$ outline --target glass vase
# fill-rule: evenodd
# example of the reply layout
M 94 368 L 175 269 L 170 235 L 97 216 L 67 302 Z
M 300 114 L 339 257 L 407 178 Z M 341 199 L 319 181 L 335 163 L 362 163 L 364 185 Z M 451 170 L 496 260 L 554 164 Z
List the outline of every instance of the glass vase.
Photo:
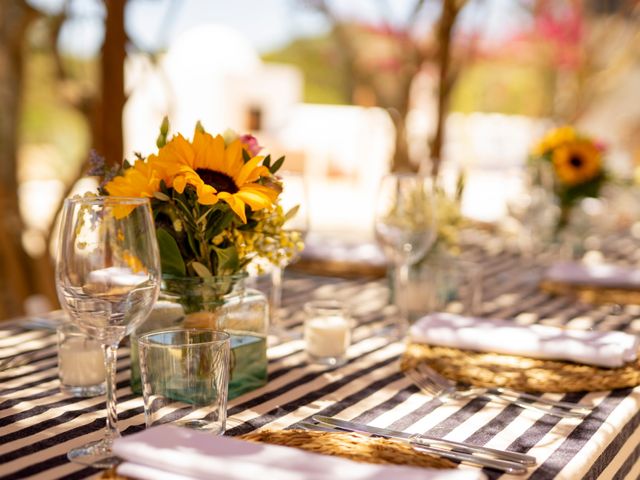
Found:
M 471 261 L 462 259 L 455 255 L 448 252 L 442 248 L 432 250 L 423 260 L 411 268 L 407 295 L 409 299 L 409 308 L 412 322 L 427 314 L 438 312 L 447 312 L 470 316 L 480 315 L 482 308 L 482 291 L 483 285 L 482 270 L 479 264 Z
M 265 385 L 267 381 L 267 358 L 266 354 L 269 312 L 267 298 L 261 291 L 245 287 L 246 274 L 206 278 L 178 277 L 164 276 L 159 301 L 148 319 L 131 334 L 131 387 L 134 392 L 141 394 L 140 373 L 138 360 L 137 341 L 138 336 L 149 331 L 176 327 L 189 328 L 209 328 L 226 331 L 231 337 L 230 376 L 228 398 L 231 399 Z

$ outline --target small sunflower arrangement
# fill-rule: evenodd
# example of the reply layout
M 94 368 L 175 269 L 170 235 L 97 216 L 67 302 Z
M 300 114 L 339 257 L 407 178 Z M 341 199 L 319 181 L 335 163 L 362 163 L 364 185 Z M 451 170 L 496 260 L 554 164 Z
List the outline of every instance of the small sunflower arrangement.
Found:
M 549 164 L 552 168 L 552 187 L 562 211 L 559 222 L 560 229 L 568 223 L 571 209 L 577 202 L 586 197 L 598 197 L 602 186 L 609 178 L 603 162 L 604 146 L 592 138 L 577 131 L 572 126 L 563 126 L 552 130 L 546 134 L 533 150 L 530 157 L 530 165 L 535 172 L 539 166 Z M 540 175 L 535 175 L 535 180 L 542 184 Z
M 240 136 L 231 131 L 215 136 L 209 133 L 198 122 L 191 141 L 179 134 L 168 137 L 169 125 L 166 117 L 162 124 L 157 142 L 158 152 L 145 157 L 139 154 L 133 163 L 125 161 L 122 167 L 115 171 L 105 171 L 103 162 L 95 158 L 91 174 L 101 175 L 104 179 L 100 189 L 100 194 L 115 196 L 145 197 L 150 199 L 156 227 L 163 274 L 175 277 L 208 277 L 233 275 L 244 270 L 254 258 L 260 257 L 279 265 L 303 249 L 303 243 L 299 232 L 285 230 L 284 224 L 295 212 L 285 212 L 278 202 L 284 185 L 276 174 L 284 161 L 284 156 L 272 163 L 270 155 L 260 155 L 261 148 L 255 138 L 249 135 Z

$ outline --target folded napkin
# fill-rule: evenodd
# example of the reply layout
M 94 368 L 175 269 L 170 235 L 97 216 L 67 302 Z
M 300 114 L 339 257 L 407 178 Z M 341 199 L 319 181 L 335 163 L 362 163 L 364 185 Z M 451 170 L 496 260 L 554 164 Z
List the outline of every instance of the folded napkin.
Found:
M 559 262 L 549 267 L 544 276 L 544 280 L 575 285 L 607 287 L 611 288 L 640 289 L 640 269 L 609 264 L 599 264 L 589 265 L 578 262 Z
M 566 360 L 603 367 L 619 367 L 627 362 L 636 360 L 640 339 L 636 336 L 620 332 L 606 332 L 573 330 L 544 325 L 518 325 L 511 321 L 467 317 L 446 313 L 434 313 L 421 318 L 410 328 L 410 337 L 414 342 L 465 349 L 523 356 L 532 358 Z
M 228 437 L 216 436 L 207 433 L 169 425 L 162 425 L 116 440 L 112 450 L 126 461 L 117 467 L 117 473 L 131 478 L 161 480 L 189 480 L 194 479 L 243 480 L 267 479 L 290 480 L 333 480 L 337 478 L 348 478 L 352 480 L 364 480 L 401 478 L 408 480 L 478 480 L 486 478 L 479 470 L 433 470 L 400 466 L 367 464 L 336 457 L 306 452 L 299 449 L 244 441 Z

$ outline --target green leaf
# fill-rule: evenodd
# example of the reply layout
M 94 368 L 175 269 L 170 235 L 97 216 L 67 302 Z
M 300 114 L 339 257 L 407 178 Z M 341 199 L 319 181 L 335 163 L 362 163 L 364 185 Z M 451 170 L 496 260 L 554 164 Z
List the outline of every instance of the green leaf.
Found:
M 212 274 L 206 266 L 199 262 L 195 261 L 193 261 L 190 265 L 199 277 L 203 278 L 207 278 L 212 277 Z
M 214 237 L 222 232 L 226 228 L 229 226 L 235 217 L 235 213 L 229 209 L 229 210 L 225 212 L 218 210 L 215 216 L 210 217 L 207 228 L 205 234 L 207 240 L 211 240 Z
M 209 269 L 199 262 L 195 261 L 191 262 L 191 267 L 196 273 L 200 278 L 208 278 L 213 276 L 209 270 Z
M 220 208 L 217 204 L 213 206 L 206 209 L 204 213 L 196 220 L 196 224 L 201 224 L 206 225 L 207 223 L 207 217 L 213 212 L 217 211 Z
M 156 144 L 159 149 L 165 146 L 167 142 L 167 138 L 169 130 L 169 123 L 168 118 L 169 117 L 165 116 L 162 121 L 157 139 L 156 140 Z
M 182 210 L 183 215 L 184 215 L 190 220 L 194 223 L 193 215 L 191 214 L 191 210 L 189 206 L 187 204 L 188 200 L 185 201 L 184 197 L 180 195 L 174 195 L 174 199 L 176 203 Z
M 200 120 L 198 120 L 195 127 L 195 130 L 201 133 L 205 133 L 205 129 Z
M 235 246 L 230 246 L 226 248 L 220 248 L 214 247 L 214 250 L 218 258 L 218 271 L 230 271 L 234 272 L 238 269 L 239 261 L 237 250 Z
M 285 158 L 284 156 L 282 157 L 280 157 L 269 169 L 269 171 L 273 174 L 274 174 L 280 169 L 284 162 Z
M 263 166 L 270 168 L 271 162 L 271 156 L 272 155 L 268 154 L 263 161 Z
M 185 276 L 186 272 L 186 268 L 177 244 L 173 236 L 164 229 L 158 229 L 156 233 L 159 247 L 161 262 L 161 268 L 163 273 L 178 276 Z
M 244 163 L 247 163 L 251 158 L 251 156 L 243 147 L 242 151 L 243 159 Z
M 193 229 L 191 228 L 186 228 L 185 231 L 187 242 L 192 252 L 192 256 L 197 256 L 199 253 L 199 249 L 196 241 L 193 237 L 193 233 L 192 235 Z
M 298 212 L 300 208 L 300 205 L 297 205 L 293 207 L 285 214 L 284 218 L 284 222 L 285 222 L 295 217 L 295 216 Z
M 154 198 L 155 198 L 162 201 L 170 201 L 170 197 L 164 193 L 161 192 L 161 191 L 157 191 L 153 193 Z
M 458 202 L 460 202 L 462 198 L 465 189 L 466 183 L 466 172 L 464 169 L 460 171 L 457 181 L 456 186 L 456 192 L 455 197 Z
M 169 123 L 168 116 L 164 115 L 160 128 L 160 134 L 166 137 L 168 135 L 169 129 Z

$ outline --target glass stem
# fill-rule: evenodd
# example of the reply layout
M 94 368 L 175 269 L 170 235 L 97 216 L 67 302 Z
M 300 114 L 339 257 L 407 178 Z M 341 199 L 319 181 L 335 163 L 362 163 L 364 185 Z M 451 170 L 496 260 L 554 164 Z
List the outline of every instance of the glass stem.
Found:
M 117 414 L 116 391 L 116 382 L 117 354 L 118 344 L 102 345 L 104 354 L 106 371 L 106 424 L 104 440 L 110 446 L 114 440 L 120 436 L 118 429 L 117 422 L 118 418 Z
M 282 284 L 283 268 L 278 266 L 273 268 L 271 271 L 271 282 L 272 282 L 270 294 L 270 303 L 272 326 L 280 327 L 279 315 L 281 306 L 282 296 Z
M 395 279 L 395 283 L 396 305 L 398 309 L 398 334 L 399 338 L 403 338 L 407 334 L 410 324 L 409 320 L 408 297 L 409 275 L 410 265 L 406 263 L 401 263 L 396 266 Z

